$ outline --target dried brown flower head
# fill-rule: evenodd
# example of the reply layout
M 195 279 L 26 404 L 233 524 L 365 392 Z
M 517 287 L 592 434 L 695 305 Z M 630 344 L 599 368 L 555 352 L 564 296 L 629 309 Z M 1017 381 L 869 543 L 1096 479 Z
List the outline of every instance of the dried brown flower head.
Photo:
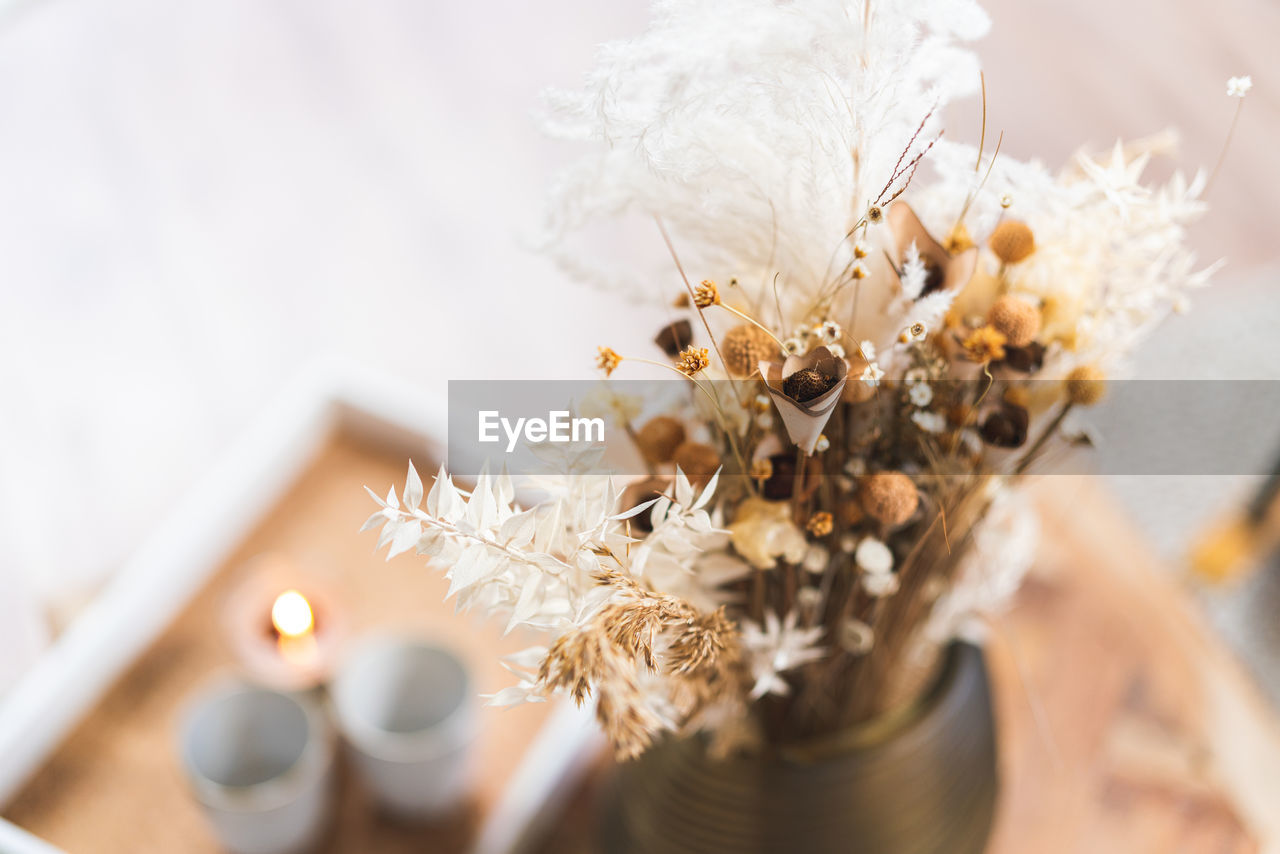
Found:
M 846 387 L 849 367 L 845 360 L 836 356 L 825 346 L 818 346 L 802 356 L 789 356 L 782 362 L 762 362 L 759 368 L 790 439 L 806 454 L 813 454 L 818 439 L 840 400 L 841 391 Z M 808 393 L 820 381 L 827 389 L 803 400 L 793 396 L 792 392 Z M 792 382 L 788 391 L 788 383 L 795 374 L 814 370 L 820 379 L 810 378 Z
M 867 220 L 870 224 L 875 225 L 883 221 L 884 215 L 883 209 L 877 205 L 871 205 L 868 209 L 866 215 Z
M 686 431 L 682 421 L 667 415 L 659 415 L 646 422 L 637 433 L 636 441 L 646 460 L 655 463 L 669 463 L 675 458 L 676 450 L 686 441 Z
M 707 444 L 686 441 L 675 450 L 674 461 L 694 485 L 705 485 L 721 466 L 721 459 L 717 450 Z
M 830 390 L 836 383 L 836 378 L 824 374 L 815 368 L 807 368 L 795 372 L 785 379 L 783 385 L 783 390 L 785 394 L 798 402 L 806 402 L 820 396 Z
M 711 306 L 720 304 L 721 298 L 718 287 L 714 281 L 710 280 L 703 280 L 694 290 L 694 303 L 699 308 L 707 308 Z
M 1004 346 L 1006 342 L 1005 336 L 990 325 L 984 325 L 971 333 L 963 342 L 963 347 L 971 360 L 981 363 L 986 363 L 1003 359 L 1005 354 Z
M 756 373 L 760 362 L 775 359 L 779 352 L 779 345 L 768 332 L 748 322 L 734 327 L 727 332 L 721 341 L 721 349 L 729 372 L 733 377 L 744 378 Z
M 807 530 L 816 537 L 823 537 L 829 535 L 833 529 L 833 518 L 831 512 L 821 511 L 811 515 L 806 524 Z
M 888 526 L 893 527 L 906 522 L 916 511 L 919 501 L 918 489 L 908 476 L 900 472 L 886 471 L 876 473 L 863 478 L 859 492 L 861 504 L 868 515 Z
M 654 339 L 654 343 L 670 358 L 676 358 L 680 351 L 692 343 L 692 328 L 689 320 L 682 319 L 665 326 Z
M 619 354 L 610 348 L 602 346 L 598 348 L 598 354 L 596 362 L 598 368 L 604 371 L 606 376 L 611 375 L 621 362 L 622 358 Z
M 1024 299 L 1010 294 L 1006 294 L 997 299 L 988 312 L 987 323 L 993 328 L 1005 336 L 1007 344 L 1013 347 L 1025 347 L 1032 342 L 1040 330 L 1041 319 L 1039 310 Z
M 1003 263 L 1015 264 L 1024 260 L 1034 253 L 1036 247 L 1032 230 L 1023 222 L 1016 220 L 1004 220 L 995 228 L 988 241 L 991 250 Z
M 1083 365 L 1075 368 L 1068 375 L 1066 379 L 1066 395 L 1069 402 L 1074 405 L 1091 406 L 1097 403 L 1105 396 L 1106 388 L 1106 378 L 1100 369 L 1092 365 Z
M 710 362 L 708 349 L 689 346 L 679 354 L 676 364 L 677 369 L 688 376 L 692 377 L 706 368 Z

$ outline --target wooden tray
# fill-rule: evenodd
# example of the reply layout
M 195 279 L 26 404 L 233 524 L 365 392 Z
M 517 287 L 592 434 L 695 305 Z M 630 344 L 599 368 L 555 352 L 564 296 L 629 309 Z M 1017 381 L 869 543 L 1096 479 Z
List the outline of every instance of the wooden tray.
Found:
M 41 839 L 71 854 L 126 852 L 215 852 L 220 850 L 184 783 L 174 751 L 177 717 L 190 694 L 215 674 L 237 667 L 224 620 L 225 600 L 256 555 L 275 552 L 315 578 L 341 607 L 350 639 L 370 630 L 398 630 L 440 638 L 467 659 L 480 692 L 491 692 L 512 683 L 498 659 L 532 642 L 516 633 L 501 639 L 502 625 L 486 625 L 442 602 L 448 584 L 413 554 L 388 562 L 375 550 L 376 532 L 357 533 L 373 506 L 362 486 L 379 490 L 402 483 L 410 455 L 421 472 L 436 470 L 438 408 L 398 407 L 404 391 L 379 389 L 371 378 L 346 378 L 328 371 L 303 383 L 302 390 L 215 473 L 213 487 L 193 490 L 202 497 L 160 527 L 188 533 L 188 538 L 165 535 L 159 545 L 150 544 L 90 612 L 79 619 L 17 693 L 0 706 L 0 744 L 15 761 L 0 767 L 0 790 L 21 772 L 13 764 L 37 759 L 4 810 L 0 828 L 0 852 L 54 851 Z M 502 852 L 514 849 L 575 774 L 582 746 L 595 738 L 588 716 L 571 706 L 550 703 L 503 709 L 483 707 L 477 752 L 478 780 L 466 809 L 449 823 L 422 828 L 383 819 L 345 768 L 340 767 L 341 794 L 324 852 Z M 217 546 L 218 559 L 207 568 L 199 564 L 210 549 L 186 541 L 198 531 L 234 531 L 235 508 L 256 491 L 268 498 L 235 540 Z M 109 670 L 133 644 L 141 650 L 115 679 Z M 165 573 L 197 577 L 188 596 Z M 101 682 L 105 694 L 94 698 L 84 682 Z M 39 743 L 57 744 L 48 755 L 38 756 Z M 82 710 L 64 708 L 81 697 L 87 699 Z M 158 637 L 145 638 L 147 624 L 156 624 Z M 71 721 L 68 735 L 56 731 L 63 721 Z

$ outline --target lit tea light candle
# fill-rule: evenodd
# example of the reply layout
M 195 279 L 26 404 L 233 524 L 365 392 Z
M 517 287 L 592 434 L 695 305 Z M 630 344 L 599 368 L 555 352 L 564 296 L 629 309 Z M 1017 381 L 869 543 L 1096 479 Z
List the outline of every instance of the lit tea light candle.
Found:
M 299 690 L 314 687 L 326 681 L 331 670 L 341 632 L 339 615 L 316 582 L 303 576 L 279 557 L 262 557 L 248 567 L 246 580 L 232 592 L 227 605 L 228 628 L 237 656 L 255 678 L 266 684 L 288 690 Z

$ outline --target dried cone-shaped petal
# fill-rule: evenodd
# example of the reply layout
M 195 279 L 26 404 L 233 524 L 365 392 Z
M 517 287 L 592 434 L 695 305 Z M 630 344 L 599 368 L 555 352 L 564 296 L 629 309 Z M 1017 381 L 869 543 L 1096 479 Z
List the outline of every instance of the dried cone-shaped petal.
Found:
M 938 291 L 962 289 L 974 274 L 978 258 L 978 249 L 972 245 L 954 254 L 930 235 L 913 210 L 903 202 L 897 202 L 890 208 L 889 223 L 894 235 L 897 252 L 896 265 L 901 263 L 909 246 L 914 242 L 922 260 L 926 266 L 928 274 L 921 296 Z
M 776 341 L 765 331 L 751 324 L 744 323 L 729 330 L 721 341 L 721 349 L 730 374 L 739 378 L 745 378 L 755 373 L 760 362 L 776 358 L 779 353 L 779 347 Z
M 993 253 L 1002 261 L 1009 264 L 1016 264 L 1028 258 L 1035 250 L 1034 236 L 1029 226 L 1018 220 L 1005 220 L 998 225 L 990 237 L 988 243 Z
M 988 323 L 1005 337 L 1008 344 L 1014 347 L 1025 347 L 1034 340 L 1040 329 L 1041 318 L 1037 308 L 1022 298 L 1012 295 L 1005 295 L 997 299 L 988 313 Z
M 861 503 L 867 514 L 888 526 L 892 527 L 903 524 L 914 514 L 919 502 L 919 496 L 915 485 L 907 475 L 899 472 L 878 472 L 863 479 L 860 490 Z
M 848 364 L 833 354 L 823 345 L 802 356 L 790 356 L 783 362 L 760 362 L 759 368 L 790 438 L 805 454 L 812 454 L 818 439 L 839 402 L 847 380 Z M 797 373 L 811 370 L 824 377 L 830 384 L 828 390 L 814 397 L 801 401 L 787 394 L 785 387 L 787 380 Z

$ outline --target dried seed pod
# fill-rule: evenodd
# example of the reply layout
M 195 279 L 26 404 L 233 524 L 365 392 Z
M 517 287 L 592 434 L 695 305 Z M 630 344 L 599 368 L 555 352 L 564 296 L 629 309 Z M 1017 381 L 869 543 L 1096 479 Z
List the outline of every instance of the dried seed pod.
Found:
M 721 466 L 721 459 L 717 450 L 707 444 L 686 441 L 677 448 L 674 455 L 674 462 L 685 474 L 694 485 L 705 485 Z
M 669 357 L 675 359 L 684 348 L 692 344 L 692 329 L 690 321 L 686 319 L 682 319 L 669 324 L 661 330 L 654 339 L 654 343 Z
M 1019 447 L 1025 443 L 1028 434 L 1029 418 L 1027 410 L 1019 406 L 1006 405 L 987 417 L 980 429 L 983 440 L 992 446 L 1010 449 Z
M 1002 261 L 1009 264 L 1016 264 L 1026 259 L 1036 250 L 1033 232 L 1024 222 L 1013 220 L 1005 220 L 998 225 L 991 235 L 988 242 L 993 253 Z
M 686 432 L 683 423 L 672 416 L 659 415 L 647 422 L 637 433 L 637 442 L 644 457 L 652 463 L 669 463 L 674 459 L 678 448 L 686 441 Z
M 756 373 L 760 362 L 776 359 L 780 351 L 778 343 L 765 331 L 751 324 L 742 324 L 729 330 L 721 341 L 721 349 L 730 374 L 739 378 L 744 378 Z
M 659 497 L 668 490 L 669 484 L 668 479 L 660 477 L 650 477 L 630 483 L 624 490 L 621 499 L 621 508 L 626 511 L 643 503 Z M 635 530 L 646 533 L 652 531 L 651 516 L 651 509 L 629 518 L 630 525 Z
M 987 315 L 987 321 L 992 327 L 1005 336 L 1007 345 L 1014 347 L 1024 347 L 1032 343 L 1040 329 L 1041 319 L 1039 310 L 1024 299 L 1011 295 L 1003 295 L 993 304 Z
M 915 513 L 919 502 L 919 496 L 915 485 L 908 476 L 900 472 L 886 471 L 869 475 L 862 480 L 859 493 L 863 509 L 872 517 L 891 527 L 903 524 Z

